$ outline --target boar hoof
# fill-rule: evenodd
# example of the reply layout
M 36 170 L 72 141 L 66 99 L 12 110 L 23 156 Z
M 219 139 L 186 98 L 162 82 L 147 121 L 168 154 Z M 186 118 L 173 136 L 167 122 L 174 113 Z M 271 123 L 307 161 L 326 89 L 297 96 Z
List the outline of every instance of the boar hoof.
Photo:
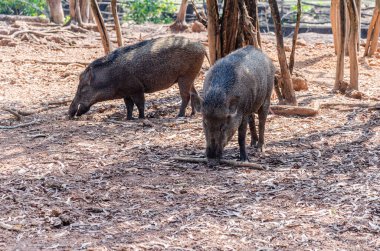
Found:
M 257 151 L 260 152 L 264 153 L 265 152 L 265 148 L 263 144 L 258 143 L 257 146 Z
M 240 159 L 238 159 L 242 162 L 249 162 L 249 158 L 246 156 L 240 156 Z
M 257 147 L 257 141 L 256 140 L 252 140 L 250 145 L 252 146 L 250 147 Z

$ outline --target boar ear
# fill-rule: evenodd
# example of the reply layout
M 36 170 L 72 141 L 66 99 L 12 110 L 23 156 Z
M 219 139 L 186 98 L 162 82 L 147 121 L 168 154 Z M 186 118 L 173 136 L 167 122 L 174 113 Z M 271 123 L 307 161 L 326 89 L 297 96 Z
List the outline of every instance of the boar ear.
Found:
M 203 104 L 203 100 L 197 93 L 191 92 L 191 98 L 192 106 L 194 106 L 194 107 L 197 112 L 201 112 Z
M 235 115 L 237 113 L 238 105 L 240 97 L 239 96 L 235 96 L 233 97 L 229 100 L 228 107 L 230 116 L 231 115 Z

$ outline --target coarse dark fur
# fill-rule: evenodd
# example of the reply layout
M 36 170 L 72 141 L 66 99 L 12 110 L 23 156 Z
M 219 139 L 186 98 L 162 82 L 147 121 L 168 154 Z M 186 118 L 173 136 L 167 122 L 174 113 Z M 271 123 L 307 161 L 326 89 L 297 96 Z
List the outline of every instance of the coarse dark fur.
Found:
M 246 132 L 248 122 L 251 130 L 251 145 L 256 146 L 263 151 L 265 123 L 269 109 L 271 93 L 273 89 L 274 81 L 275 68 L 271 60 L 262 51 L 251 46 L 237 50 L 229 55 L 217 61 L 214 66 L 210 69 L 206 76 L 203 88 L 204 99 L 194 96 L 197 109 L 202 111 L 203 117 L 203 124 L 206 137 L 206 154 L 209 159 L 221 159 L 223 150 L 234 134 L 238 129 L 238 138 L 240 150 L 240 159 L 244 161 L 248 160 L 245 147 Z M 258 113 L 259 121 L 259 136 L 257 136 L 254 120 L 254 113 Z
M 127 109 L 127 119 L 131 119 L 135 103 L 139 111 L 139 117 L 144 119 L 144 112 L 145 100 L 144 93 L 150 93 L 166 89 L 178 82 L 182 102 L 178 116 L 184 116 L 187 105 L 190 99 L 190 93 L 196 93 L 193 83 L 201 68 L 206 53 L 203 45 L 197 42 L 193 42 L 183 37 L 178 37 L 172 36 L 144 41 L 133 45 L 117 49 L 106 56 L 93 61 L 80 76 L 80 81 L 76 95 L 69 109 L 69 116 L 79 116 L 87 112 L 94 103 L 113 99 L 124 98 Z M 193 109 L 192 114 L 196 113 L 192 104 Z

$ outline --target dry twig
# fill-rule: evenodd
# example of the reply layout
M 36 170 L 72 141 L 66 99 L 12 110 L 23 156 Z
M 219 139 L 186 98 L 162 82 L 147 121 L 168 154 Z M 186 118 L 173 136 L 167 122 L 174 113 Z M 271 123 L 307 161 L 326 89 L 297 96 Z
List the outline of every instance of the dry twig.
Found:
M 21 231 L 20 227 L 18 226 L 7 224 L 3 222 L 0 222 L 0 228 L 2 228 L 6 230 L 17 231 Z
M 34 120 L 34 121 L 26 123 L 16 125 L 12 126 L 0 126 L 0 129 L 8 130 L 9 129 L 13 129 L 29 126 L 35 124 L 39 122 L 38 120 Z
M 231 165 L 237 167 L 247 167 L 258 170 L 265 170 L 265 168 L 258 164 L 247 162 L 240 162 L 232 160 L 226 160 L 222 159 L 221 161 L 220 159 L 220 164 L 224 164 Z M 176 156 L 169 159 L 174 160 L 180 161 L 194 163 L 208 163 L 208 160 L 205 158 L 200 158 L 186 157 L 182 157 Z

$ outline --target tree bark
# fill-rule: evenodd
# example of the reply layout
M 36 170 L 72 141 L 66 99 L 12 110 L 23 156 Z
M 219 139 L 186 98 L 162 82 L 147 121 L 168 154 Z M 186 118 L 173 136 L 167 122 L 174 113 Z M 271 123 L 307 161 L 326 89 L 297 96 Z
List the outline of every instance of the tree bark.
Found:
M 269 0 L 269 4 L 271 8 L 271 11 L 274 23 L 277 43 L 277 48 L 279 63 L 280 63 L 282 83 L 282 96 L 283 94 L 285 104 L 292 105 L 297 105 L 297 101 L 295 95 L 287 61 L 284 46 L 282 30 L 281 25 L 280 16 L 278 6 L 276 0 Z
M 358 90 L 358 74 L 359 76 L 358 68 L 357 49 L 358 27 L 358 14 L 356 6 L 355 0 L 347 0 L 347 7 L 350 20 L 350 35 L 348 47 L 349 51 L 350 65 L 350 80 L 349 89 L 354 90 Z
M 301 13 L 301 0 L 297 0 L 297 19 L 295 28 L 293 36 L 292 44 L 292 48 L 289 61 L 289 69 L 291 75 L 293 72 L 295 56 L 295 52 L 297 39 L 298 34 L 300 25 Z
M 59 24 L 63 24 L 64 20 L 64 15 L 61 1 L 59 0 L 48 0 L 48 2 L 50 13 L 50 20 L 55 23 Z
M 117 35 L 117 39 L 118 45 L 119 47 L 123 46 L 122 36 L 121 29 L 119 21 L 119 18 L 117 12 L 117 0 L 112 0 L 111 3 L 112 12 L 114 20 L 116 33 Z
M 182 0 L 179 10 L 177 14 L 176 21 L 169 27 L 174 31 L 183 31 L 187 29 L 188 27 L 186 23 L 186 13 L 188 2 L 188 0 Z
M 104 50 L 105 54 L 108 54 L 111 50 L 112 52 L 112 47 L 107 30 L 100 12 L 99 7 L 96 1 L 97 0 L 91 0 L 91 7 L 93 15 L 94 18 L 96 23 L 101 37 Z
M 339 12 L 338 16 L 339 20 L 338 25 L 340 26 L 338 27 L 339 31 L 337 51 L 337 58 L 336 75 L 334 89 L 332 90 L 337 91 L 345 92 L 345 87 L 343 86 L 344 64 L 344 56 L 345 50 L 344 45 L 346 34 L 346 28 L 345 7 L 344 0 L 339 0 Z
M 240 21 L 241 24 L 239 28 L 241 29 L 241 36 L 243 37 L 245 46 L 246 45 L 252 45 L 256 48 L 259 48 L 259 42 L 258 40 L 256 26 L 255 28 L 254 22 L 248 13 L 245 2 L 241 1 L 238 1 Z
M 210 59 L 210 64 L 213 65 L 218 58 L 218 54 L 220 54 L 220 49 L 219 32 L 219 16 L 218 9 L 217 0 L 207 0 L 207 4 L 208 26 L 207 25 L 208 33 L 208 40 Z

